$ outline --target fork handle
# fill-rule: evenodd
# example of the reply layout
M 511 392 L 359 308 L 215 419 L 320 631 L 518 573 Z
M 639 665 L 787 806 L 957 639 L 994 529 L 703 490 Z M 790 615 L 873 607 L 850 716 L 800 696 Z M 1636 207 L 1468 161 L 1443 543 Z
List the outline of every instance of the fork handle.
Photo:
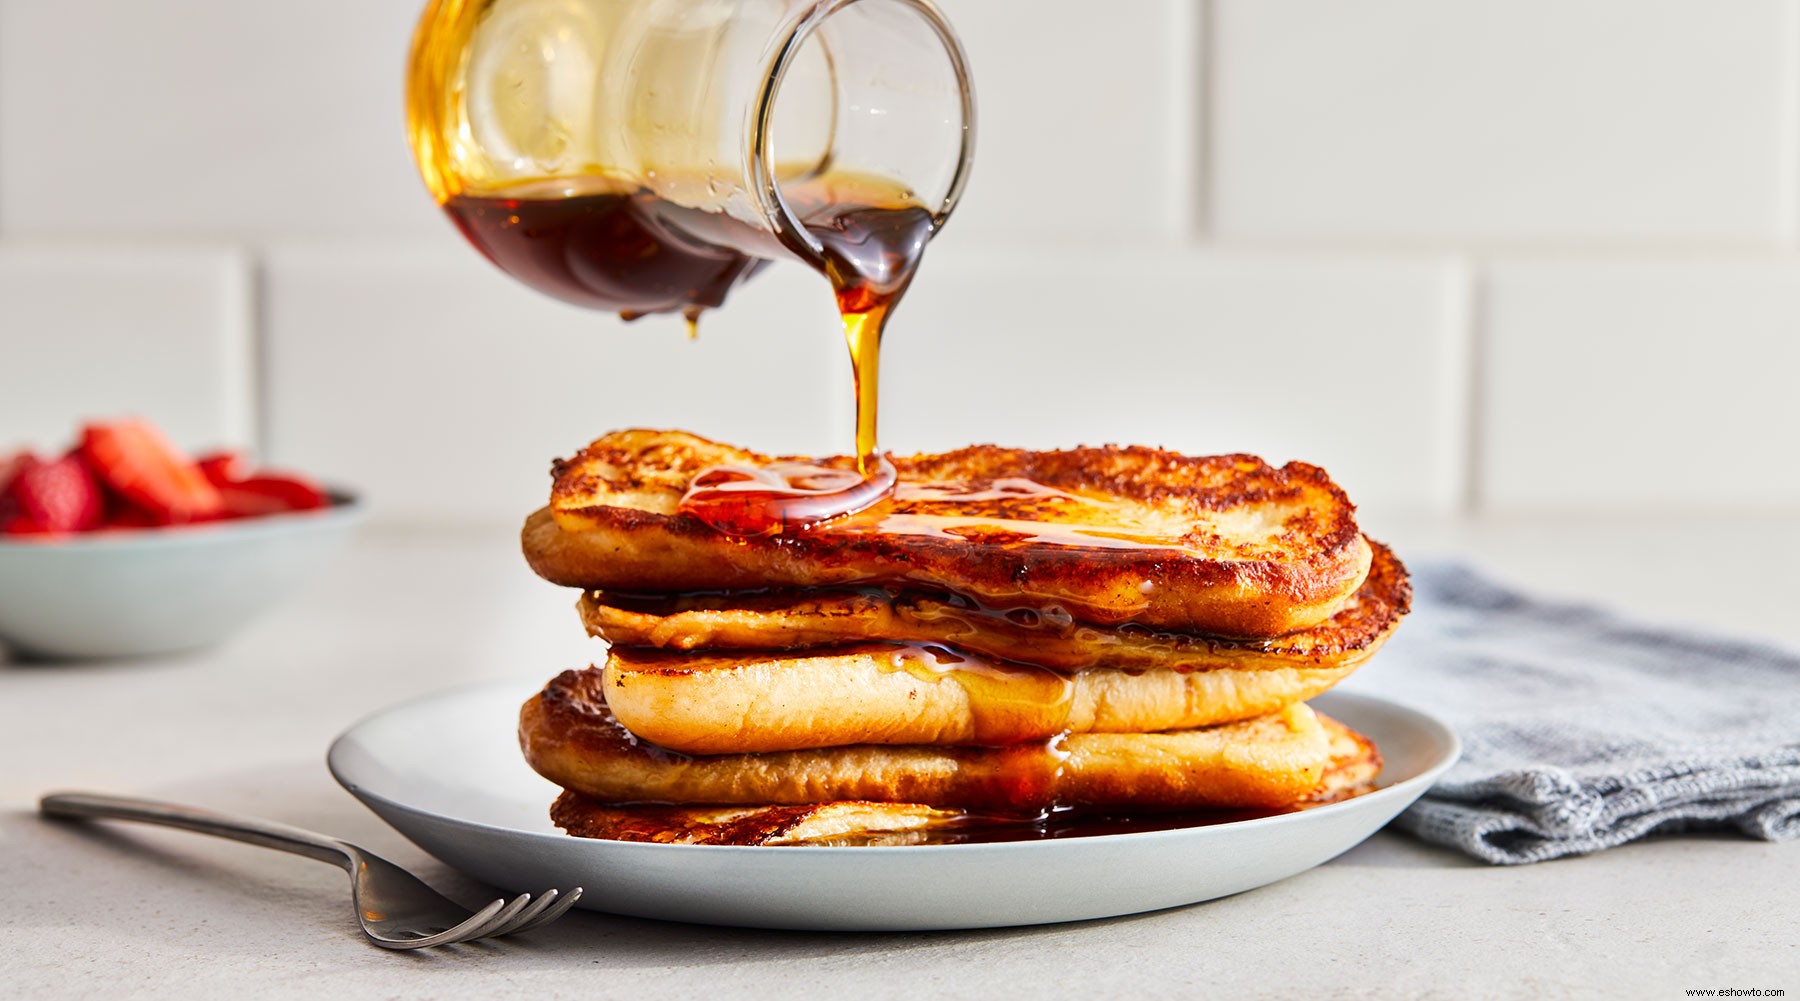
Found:
M 173 827 L 290 852 L 333 864 L 348 871 L 354 871 L 356 859 L 348 845 L 336 839 L 302 829 L 260 819 L 230 816 L 157 800 L 88 793 L 69 792 L 46 795 L 39 802 L 40 813 L 49 817 L 119 819 Z

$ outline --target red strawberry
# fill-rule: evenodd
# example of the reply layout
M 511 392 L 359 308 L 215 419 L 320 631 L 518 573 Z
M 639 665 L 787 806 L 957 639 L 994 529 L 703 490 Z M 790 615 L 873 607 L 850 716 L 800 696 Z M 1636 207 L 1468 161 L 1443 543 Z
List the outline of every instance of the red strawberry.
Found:
M 251 466 L 243 453 L 233 450 L 222 450 L 201 456 L 196 463 L 207 480 L 216 487 L 220 487 L 249 478 L 252 474 Z
M 211 519 L 223 514 L 223 498 L 198 467 L 184 456 L 153 426 L 138 419 L 108 424 L 96 424 L 85 427 L 79 451 L 89 464 L 114 491 L 161 523 L 179 523 Z
M 0 535 L 17 536 L 40 535 L 54 534 L 50 529 L 24 515 L 16 513 L 0 513 Z
M 114 507 L 99 526 L 97 530 L 133 530 L 156 527 L 160 524 L 148 513 L 138 508 L 121 504 Z
M 97 525 L 104 514 L 104 498 L 98 484 L 83 463 L 74 457 L 65 457 L 54 461 L 29 464 L 15 475 L 6 490 L 14 514 L 8 523 L 20 517 L 48 532 L 80 532 Z
M 42 462 L 30 450 L 21 450 L 11 455 L 0 459 L 0 494 L 4 494 L 15 475 L 30 465 Z
M 0 524 L 19 514 L 16 500 L 12 495 L 10 487 L 20 473 L 35 466 L 42 464 L 42 460 L 29 451 L 21 451 L 0 463 Z
M 225 485 L 220 488 L 227 517 L 250 517 L 283 512 L 310 510 L 325 507 L 329 502 L 325 493 L 316 485 L 307 480 L 289 475 L 260 475 Z

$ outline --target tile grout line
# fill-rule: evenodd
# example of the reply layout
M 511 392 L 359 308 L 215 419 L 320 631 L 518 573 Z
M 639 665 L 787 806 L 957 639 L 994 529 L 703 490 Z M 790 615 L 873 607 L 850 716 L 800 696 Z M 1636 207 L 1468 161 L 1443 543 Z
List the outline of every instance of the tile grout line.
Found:
M 1215 62 L 1217 51 L 1213 0 L 1195 0 L 1191 5 L 1180 2 L 1176 35 L 1178 51 L 1188 61 L 1181 79 L 1182 89 L 1176 105 L 1182 141 L 1175 154 L 1184 182 L 1183 245 L 1201 245 L 1213 236 L 1213 201 L 1214 89 L 1217 77 Z
M 267 251 L 259 246 L 248 253 L 248 318 L 251 335 L 251 379 L 255 388 L 253 422 L 253 449 L 259 463 L 269 462 L 272 376 L 269 365 L 269 320 L 267 262 Z
M 1459 261 L 1459 304 L 1461 338 L 1462 422 L 1460 433 L 1464 466 L 1461 477 L 1459 507 L 1464 516 L 1478 516 L 1483 510 L 1485 443 L 1485 372 L 1488 360 L 1490 286 L 1491 272 L 1487 261 L 1462 257 Z
M 259 437 L 260 386 L 257 374 L 259 363 L 254 301 L 255 297 L 254 255 L 242 244 L 229 247 L 230 279 L 225 291 L 222 308 L 232 335 L 226 349 L 226 376 L 230 389 L 223 406 L 222 441 L 204 443 L 208 448 L 218 445 L 255 448 Z
M 1778 241 L 1784 250 L 1793 250 L 1800 241 L 1800 16 L 1795 15 L 1800 6 L 1790 0 L 1783 8 L 1786 23 L 1780 37 L 1782 44 L 1782 69 L 1778 159 L 1779 186 Z

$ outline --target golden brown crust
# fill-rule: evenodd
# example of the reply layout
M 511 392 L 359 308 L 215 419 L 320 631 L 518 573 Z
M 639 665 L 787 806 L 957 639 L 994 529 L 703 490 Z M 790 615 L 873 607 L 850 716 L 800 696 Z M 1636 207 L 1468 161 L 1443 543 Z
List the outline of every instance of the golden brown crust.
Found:
M 1136 819 L 1066 813 L 1038 819 L 1008 819 L 905 803 L 851 802 L 771 806 L 659 805 L 610 805 L 564 790 L 551 809 L 552 821 L 574 837 L 679 844 L 740 845 L 897 845 L 957 843 L 972 840 L 1025 840 L 1071 833 L 1117 833 L 1216 823 L 1258 816 L 1234 811 L 1223 813 L 1140 814 Z M 1316 789 L 1300 802 L 1273 812 L 1306 809 L 1373 791 L 1382 758 L 1371 740 L 1322 714 L 1319 719 L 1330 740 L 1331 758 Z
M 642 743 L 614 719 L 607 705 L 599 671 L 564 672 L 521 708 L 520 739 L 528 764 L 551 781 L 604 803 L 634 802 L 772 805 L 861 800 L 915 803 L 972 810 L 1030 812 L 1062 804 L 1173 809 L 1209 807 L 1275 807 L 1295 802 L 1314 790 L 1331 756 L 1329 736 L 1309 708 L 1298 704 L 1266 717 L 1214 727 L 1156 734 L 1075 734 L 1059 740 L 995 748 L 862 745 L 802 751 L 690 757 Z
M 1308 805 L 1318 805 L 1353 798 L 1375 790 L 1378 778 L 1384 766 L 1384 761 L 1377 747 L 1371 739 L 1336 720 L 1320 714 L 1330 739 L 1331 761 L 1322 778 L 1320 784 L 1306 800 Z
M 659 805 L 616 806 L 601 804 L 566 789 L 552 805 L 551 820 L 574 837 L 658 843 L 719 845 L 886 844 L 919 843 L 932 831 L 952 826 L 966 816 L 960 811 L 942 810 L 918 804 L 854 802 L 772 806 L 693 806 Z
M 863 584 L 906 584 L 967 595 L 999 607 L 1059 605 L 1082 621 L 1110 625 L 1132 622 L 1183 632 L 1259 637 L 1278 636 L 1314 625 L 1334 614 L 1367 574 L 1371 556 L 1347 498 L 1322 470 L 1299 462 L 1276 468 L 1248 455 L 1193 457 L 1141 447 L 1082 448 L 1045 453 L 981 445 L 945 454 L 895 458 L 902 485 L 894 500 L 816 530 L 747 540 L 726 536 L 675 510 L 692 477 L 714 464 L 765 465 L 774 459 L 682 433 L 638 430 L 610 434 L 555 467 L 551 504 L 528 518 L 522 539 L 532 569 L 554 583 L 584 588 L 658 593 Z M 825 460 L 848 469 L 849 459 Z
M 1086 669 L 1070 674 L 931 647 L 869 645 L 766 654 L 674 654 L 633 648 L 613 647 L 604 669 L 607 699 L 619 723 L 641 738 L 668 749 L 691 754 L 757 753 L 862 744 L 905 745 L 999 745 L 1050 738 L 1060 733 L 1140 733 L 1203 727 L 1261 716 L 1322 693 L 1353 670 L 1355 663 L 1206 671 Z
M 1356 667 L 1375 652 L 1410 608 L 1411 588 L 1406 569 L 1388 547 L 1370 540 L 1373 558 L 1368 578 L 1338 613 L 1318 626 L 1281 637 L 1259 640 L 1232 639 L 1153 631 L 1140 626 L 1095 626 L 1027 609 L 994 609 L 952 597 L 869 588 L 773 591 L 638 597 L 599 591 L 584 592 L 577 606 L 588 632 L 618 646 L 654 648 L 671 651 L 781 651 L 869 642 L 938 644 L 977 654 L 1063 670 L 1097 667 L 1134 670 L 1163 669 L 1190 671 Z

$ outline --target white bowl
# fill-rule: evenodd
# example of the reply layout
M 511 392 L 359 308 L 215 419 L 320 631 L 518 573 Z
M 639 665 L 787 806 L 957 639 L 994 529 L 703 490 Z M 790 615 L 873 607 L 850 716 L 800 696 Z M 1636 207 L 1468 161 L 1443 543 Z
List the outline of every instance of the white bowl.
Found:
M 278 602 L 327 562 L 364 511 L 355 498 L 334 492 L 332 505 L 325 509 L 198 525 L 109 532 L 44 541 L 0 541 L 0 641 L 27 658 L 60 660 L 129 657 L 172 653 L 206 647 L 223 639 Z

